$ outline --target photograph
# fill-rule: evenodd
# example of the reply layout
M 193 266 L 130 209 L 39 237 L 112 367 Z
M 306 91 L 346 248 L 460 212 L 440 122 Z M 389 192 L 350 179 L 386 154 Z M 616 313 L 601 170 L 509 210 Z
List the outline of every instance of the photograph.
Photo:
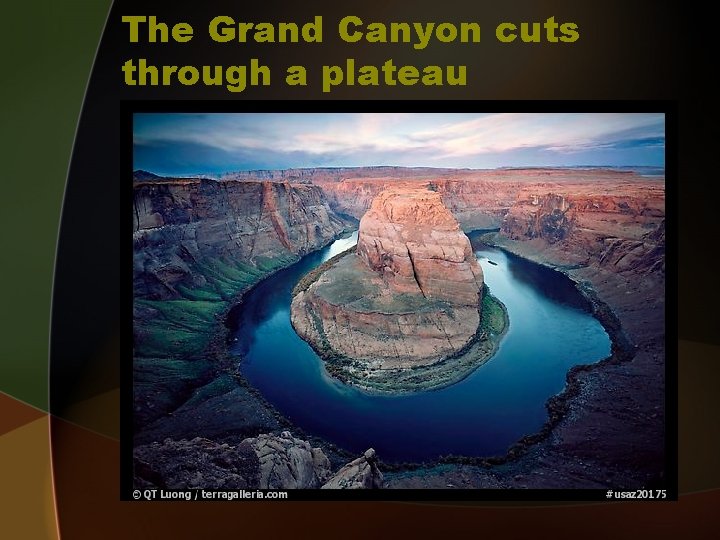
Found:
M 619 498 L 624 491 L 647 490 L 652 498 L 666 498 L 676 480 L 667 438 L 675 438 L 674 407 L 668 408 L 667 376 L 677 359 L 666 357 L 666 114 L 663 110 L 598 107 L 602 112 L 564 112 L 537 104 L 532 111 L 470 112 L 438 102 L 427 110 L 412 103 L 385 103 L 382 112 L 353 111 L 352 105 L 286 112 L 240 105 L 240 111 L 156 106 L 126 107 L 125 166 L 132 231 L 124 229 L 123 242 L 133 248 L 126 275 L 132 303 L 123 413 L 128 482 L 134 490 L 153 490 L 164 498 L 214 498 L 228 497 L 227 490 L 264 490 L 265 498 L 478 499 L 548 499 Z

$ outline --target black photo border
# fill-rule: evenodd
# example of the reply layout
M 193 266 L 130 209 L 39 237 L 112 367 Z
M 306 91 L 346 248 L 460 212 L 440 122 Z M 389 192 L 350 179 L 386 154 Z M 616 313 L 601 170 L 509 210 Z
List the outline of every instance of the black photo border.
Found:
M 665 117 L 666 280 L 665 295 L 665 456 L 664 485 L 651 487 L 666 490 L 666 498 L 653 500 L 677 501 L 678 490 L 678 217 L 679 205 L 678 182 L 678 102 L 674 100 L 610 101 L 603 100 L 551 101 L 536 100 L 528 101 L 368 101 L 319 100 L 311 101 L 189 100 L 183 101 L 127 100 L 120 102 L 121 138 L 121 179 L 128 184 L 122 186 L 120 243 L 121 249 L 121 330 L 120 353 L 121 364 L 120 413 L 120 499 L 130 501 L 139 499 L 133 493 L 133 289 L 132 272 L 133 250 L 132 238 L 133 162 L 133 114 L 138 113 L 396 113 L 648 113 L 663 113 Z M 607 500 L 606 489 L 513 489 L 465 489 L 287 490 L 287 501 L 351 501 L 498 502 L 560 503 L 565 502 L 627 502 L 628 499 Z

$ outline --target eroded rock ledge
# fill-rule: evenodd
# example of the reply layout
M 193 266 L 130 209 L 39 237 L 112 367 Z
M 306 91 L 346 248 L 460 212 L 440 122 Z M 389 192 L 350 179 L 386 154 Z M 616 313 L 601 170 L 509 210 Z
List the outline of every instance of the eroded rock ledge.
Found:
M 383 487 L 383 476 L 377 466 L 377 459 L 374 449 L 370 448 L 360 457 L 347 464 L 333 474 L 329 459 L 321 448 L 312 447 L 309 442 L 295 437 L 287 430 L 279 434 L 261 434 L 256 437 L 245 439 L 237 445 L 221 443 L 198 437 L 191 440 L 171 440 L 137 447 L 134 452 L 135 482 L 137 486 L 177 489 L 199 488 L 210 489 L 375 489 Z
M 331 373 L 368 389 L 394 391 L 389 378 L 407 379 L 407 370 L 419 370 L 411 384 L 400 386 L 405 391 L 448 385 L 458 377 L 435 377 L 422 369 L 441 364 L 445 370 L 449 360 L 470 354 L 472 358 L 463 358 L 461 363 L 469 368 L 468 359 L 475 365 L 493 353 L 493 346 L 476 346 L 488 338 L 486 329 L 481 328 L 481 307 L 483 303 L 483 274 L 467 238 L 436 192 L 423 188 L 387 189 L 378 195 L 361 221 L 356 252 L 339 258 L 296 293 L 291 306 L 291 320 L 298 334 L 311 344 L 323 358 L 331 363 Z M 494 328 L 496 338 L 504 328 Z

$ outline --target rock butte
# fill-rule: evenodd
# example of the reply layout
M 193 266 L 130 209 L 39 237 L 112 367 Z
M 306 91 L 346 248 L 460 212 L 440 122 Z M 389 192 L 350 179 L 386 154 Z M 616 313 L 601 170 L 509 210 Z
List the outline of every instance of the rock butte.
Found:
M 370 369 L 391 369 L 433 364 L 461 351 L 475 337 L 480 321 L 479 305 L 482 297 L 483 275 L 467 238 L 436 192 L 422 187 L 386 189 L 376 197 L 361 220 L 356 255 L 343 256 L 293 299 L 291 310 L 292 322 L 299 335 L 311 343 L 324 358 L 340 356 L 362 361 Z
M 360 223 L 357 251 L 359 257 L 373 270 L 380 273 L 395 292 L 421 293 L 424 297 L 444 300 L 459 305 L 478 306 L 483 282 L 482 269 L 473 254 L 469 240 L 461 230 L 458 223 L 442 202 L 439 193 L 425 189 L 386 190 L 374 200 L 370 209 L 363 217 Z

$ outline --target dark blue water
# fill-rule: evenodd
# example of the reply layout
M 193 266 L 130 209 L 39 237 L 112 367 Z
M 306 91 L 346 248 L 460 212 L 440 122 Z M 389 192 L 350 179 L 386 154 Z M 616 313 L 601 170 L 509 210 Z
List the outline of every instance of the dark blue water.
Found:
M 294 265 L 268 278 L 247 295 L 237 314 L 237 327 L 233 352 L 242 356 L 241 369 L 246 378 L 289 419 L 304 430 L 356 453 L 373 446 L 384 461 L 424 461 L 446 454 L 481 456 L 502 454 L 522 436 L 537 431 L 547 419 L 545 401 L 563 389 L 567 370 L 575 364 L 596 362 L 610 354 L 610 340 L 600 323 L 589 314 L 586 303 L 568 279 L 561 274 L 490 247 L 474 246 L 490 289 L 507 307 L 511 326 L 494 357 L 463 381 L 443 389 L 400 396 L 372 395 L 344 385 L 328 376 L 319 357 L 294 331 L 290 323 L 291 290 L 299 278 L 324 261 L 355 243 L 355 236 L 306 257 Z

